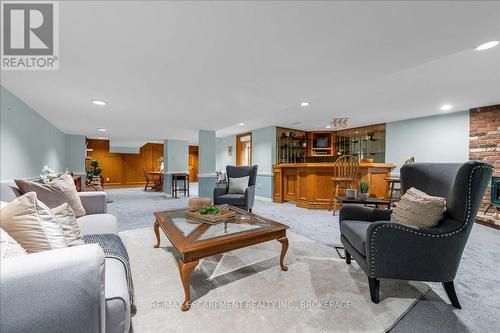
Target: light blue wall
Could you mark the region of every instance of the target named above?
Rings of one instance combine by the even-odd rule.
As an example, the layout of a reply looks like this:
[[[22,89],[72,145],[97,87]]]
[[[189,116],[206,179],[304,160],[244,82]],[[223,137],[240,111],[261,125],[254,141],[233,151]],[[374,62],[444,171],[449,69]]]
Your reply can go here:
[[[387,123],[386,128],[386,162],[397,164],[397,168],[392,173],[399,173],[399,168],[409,156],[414,156],[417,162],[466,162],[469,158],[469,111],[459,112],[395,122]]]
[[[136,154],[140,154],[140,147],[126,147],[110,146],[109,150],[111,154],[112,153],[121,153]]]
[[[85,175],[85,148],[86,150],[85,136],[81,135],[73,135],[65,134],[65,149],[66,167],[76,175]]]
[[[267,127],[252,131],[252,154],[253,164],[258,166],[258,172],[256,184],[256,195],[262,197],[271,199],[273,195],[273,166],[276,162],[276,127]]]
[[[1,162],[0,169],[0,175],[2,182],[16,178],[27,178],[39,176],[43,166],[48,165],[57,172],[63,172],[66,164],[65,157],[65,134],[58,129],[23,102],[3,87],[0,86],[0,158]]]
[[[189,173],[189,142],[184,140],[174,140],[168,139],[164,141],[164,193],[171,193],[171,186],[172,182],[171,175],[173,173]]]
[[[216,157],[216,136],[215,131],[203,130],[199,130],[199,142],[198,165],[199,170],[198,179],[198,185],[199,197],[212,198],[215,185]]]
[[[236,165],[236,135],[232,135],[227,137],[221,138],[217,138],[216,143],[216,170],[219,171],[225,172],[227,165]],[[228,154],[228,147],[232,146],[232,154],[230,157]]]
[[[189,148],[189,142],[185,140],[173,140],[169,139],[164,141],[164,156],[167,156],[164,159],[165,170],[169,173],[187,173],[189,168],[189,159],[188,154]]]

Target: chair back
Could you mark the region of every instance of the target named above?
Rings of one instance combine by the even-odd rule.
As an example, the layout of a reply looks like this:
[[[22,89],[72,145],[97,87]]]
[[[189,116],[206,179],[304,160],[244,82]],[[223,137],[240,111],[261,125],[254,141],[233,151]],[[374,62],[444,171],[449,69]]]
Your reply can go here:
[[[229,181],[229,178],[239,178],[249,176],[249,186],[255,185],[256,181],[257,172],[258,166],[256,165],[252,165],[254,166],[226,166],[226,171],[228,179]]]
[[[461,225],[468,222],[468,227],[471,228],[487,187],[492,175],[493,169],[493,165],[480,161],[469,161],[463,164],[457,163],[414,163],[406,164],[401,167],[401,179],[403,191],[413,187],[426,193],[433,196],[437,196],[446,198],[446,210],[444,220],[449,219],[456,221]],[[441,228],[447,229],[445,225],[440,225]]]
[[[359,160],[355,156],[349,155],[343,155],[337,159],[333,166],[334,168],[334,178],[338,178],[355,181],[357,178],[359,166]]]
[[[144,176],[146,181],[147,181],[151,180],[149,179],[149,175],[145,168],[143,168]]]
[[[405,161],[404,164],[413,163],[415,162],[415,160],[414,156],[412,156],[408,157]]]

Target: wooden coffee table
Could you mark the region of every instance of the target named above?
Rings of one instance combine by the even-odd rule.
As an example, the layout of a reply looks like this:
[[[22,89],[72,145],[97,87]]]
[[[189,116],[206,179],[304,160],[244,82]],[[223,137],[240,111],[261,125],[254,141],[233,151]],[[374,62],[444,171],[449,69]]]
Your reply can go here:
[[[191,273],[198,264],[200,259],[272,240],[278,240],[281,244],[280,265],[283,272],[288,269],[284,262],[284,258],[288,248],[288,240],[286,236],[287,226],[282,224],[256,215],[235,207],[229,206],[230,210],[235,211],[236,215],[233,219],[213,225],[192,218],[186,217],[186,210],[178,210],[159,212],[154,213],[156,220],[154,227],[157,243],[154,247],[158,248],[160,244],[160,238],[159,229],[161,228],[179,254],[178,266],[185,294],[185,299],[181,307],[183,311],[189,310],[191,303],[189,278]]]

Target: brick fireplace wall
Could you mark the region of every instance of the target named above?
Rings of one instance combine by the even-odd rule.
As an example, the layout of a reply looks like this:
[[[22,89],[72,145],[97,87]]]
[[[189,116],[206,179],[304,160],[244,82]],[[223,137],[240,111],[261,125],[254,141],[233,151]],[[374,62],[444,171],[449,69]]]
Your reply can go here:
[[[492,164],[495,168],[494,175],[500,176],[500,103],[499,105],[495,105],[477,108],[470,110],[470,130],[469,153],[469,158],[472,160],[483,160]],[[480,209],[480,213],[483,213],[487,206],[490,200],[490,187],[489,185],[486,194]]]

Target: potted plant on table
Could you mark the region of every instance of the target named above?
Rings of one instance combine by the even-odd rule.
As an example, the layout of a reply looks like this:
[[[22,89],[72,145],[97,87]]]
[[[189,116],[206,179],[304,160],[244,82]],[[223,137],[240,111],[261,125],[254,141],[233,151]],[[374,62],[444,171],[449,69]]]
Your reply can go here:
[[[360,199],[362,200],[366,200],[368,197],[369,187],[369,183],[367,182],[361,182],[359,183],[360,195]]]
[[[92,168],[88,170],[87,171],[87,181],[88,185],[96,187],[102,188],[102,184],[101,175],[103,171],[103,170],[99,165],[99,161],[97,160],[92,160],[90,164]]]

